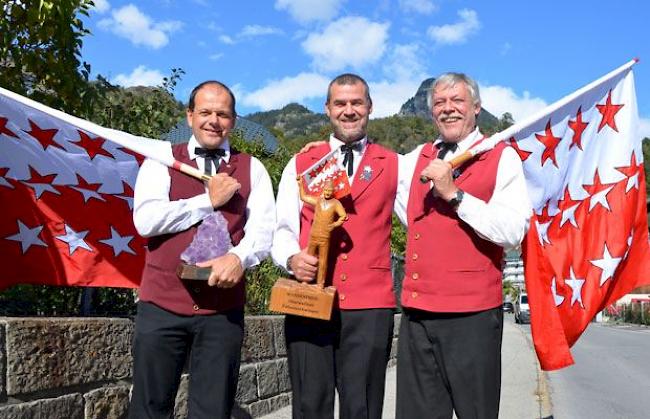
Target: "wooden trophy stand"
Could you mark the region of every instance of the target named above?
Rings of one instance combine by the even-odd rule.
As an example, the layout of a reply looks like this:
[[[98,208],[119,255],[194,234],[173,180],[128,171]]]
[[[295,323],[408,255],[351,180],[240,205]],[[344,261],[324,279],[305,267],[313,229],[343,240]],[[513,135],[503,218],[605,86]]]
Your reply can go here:
[[[311,256],[318,256],[319,262],[316,284],[309,284],[286,278],[279,278],[272,288],[269,309],[275,312],[325,320],[330,320],[336,289],[332,286],[324,287],[326,276],[330,234],[333,229],[341,225],[345,220],[347,215],[341,203],[336,199],[332,197],[333,187],[331,182],[324,187],[320,198],[309,196],[304,193],[302,178],[298,176],[298,181],[301,200],[315,207],[315,211],[307,251]]]

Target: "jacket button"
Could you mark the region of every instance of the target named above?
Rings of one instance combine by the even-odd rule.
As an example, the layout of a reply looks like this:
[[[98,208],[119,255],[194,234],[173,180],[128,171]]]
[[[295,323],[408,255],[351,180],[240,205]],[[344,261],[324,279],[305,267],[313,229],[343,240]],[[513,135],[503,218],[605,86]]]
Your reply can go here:
[[[418,255],[417,253],[413,253],[412,258],[412,260],[416,261],[418,259]]]
[[[345,253],[341,255],[341,259],[345,261],[348,260],[348,255]]]
[[[418,295],[417,292],[412,292],[411,296],[413,297],[411,298],[417,298]]]
[[[342,281],[346,281],[347,279],[347,275],[343,273],[343,274],[340,275],[341,282]]]
[[[193,310],[196,311],[200,310],[199,309],[199,306],[196,304],[193,305]]]
[[[412,279],[415,280],[419,279],[419,273],[415,272],[417,273],[413,273],[412,275]]]
[[[340,294],[339,299],[343,301],[346,298],[344,294]]]
[[[420,233],[415,233],[414,235],[414,239],[417,240],[421,237]]]
[[[196,287],[192,290],[196,293],[199,293],[200,292],[200,288]]]

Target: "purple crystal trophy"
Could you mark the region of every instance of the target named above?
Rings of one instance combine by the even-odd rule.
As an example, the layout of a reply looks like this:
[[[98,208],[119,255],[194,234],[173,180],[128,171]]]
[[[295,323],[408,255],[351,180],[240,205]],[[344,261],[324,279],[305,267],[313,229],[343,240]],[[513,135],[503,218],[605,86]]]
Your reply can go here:
[[[207,261],[226,254],[232,247],[227,222],[223,216],[219,211],[215,211],[205,218],[199,226],[195,235],[191,243],[180,256],[182,261],[177,270],[178,276],[183,279],[202,280],[207,280],[211,272],[211,268],[205,268],[197,267],[196,263]]]

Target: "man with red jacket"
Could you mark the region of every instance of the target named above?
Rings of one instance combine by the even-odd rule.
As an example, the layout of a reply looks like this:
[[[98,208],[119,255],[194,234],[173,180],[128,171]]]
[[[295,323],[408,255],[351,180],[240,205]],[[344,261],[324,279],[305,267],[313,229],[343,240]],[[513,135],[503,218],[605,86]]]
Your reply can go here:
[[[198,168],[213,177],[205,183],[149,159],[145,160],[138,175],[134,193],[134,224],[141,235],[149,238],[145,266],[140,287],[133,345],[133,393],[129,413],[131,419],[169,418],[173,415],[175,398],[184,365],[189,357],[188,418],[230,418],[237,387],[243,331],[243,312],[245,296],[244,270],[257,264],[268,255],[272,240],[275,206],[270,178],[260,161],[229,146],[228,135],[236,123],[235,99],[229,88],[217,81],[205,81],[191,91],[186,120],[194,133],[187,143],[172,146],[169,150],[170,157]],[[212,268],[208,282],[181,280],[176,274],[181,254],[191,242],[200,223],[215,211],[219,211],[225,219],[233,247],[224,255],[198,265]]]
[[[459,419],[498,418],[501,377],[501,347],[503,322],[501,270],[504,248],[517,246],[524,236],[531,212],[521,162],[516,152],[502,143],[453,170],[447,161],[485,139],[475,124],[482,105],[477,84],[464,74],[446,73],[436,79],[429,97],[433,119],[440,132],[438,140],[420,146],[401,160],[403,172],[399,182],[397,211],[408,230],[401,300],[403,311],[400,328],[397,369],[397,419],[451,418],[454,411]],[[432,182],[419,182],[422,175]]]
[[[351,184],[351,194],[340,199],[348,218],[343,225],[332,231],[326,285],[334,285],[338,292],[331,320],[327,321],[291,316],[286,317],[285,329],[291,382],[293,391],[292,405],[293,419],[333,419],[335,387],[339,395],[341,419],[381,419],[386,367],[391,347],[395,301],[391,271],[390,241],[391,218],[397,185],[397,154],[367,140],[366,130],[372,104],[367,83],[355,74],[344,74],[335,78],[329,85],[325,109],[334,130],[328,141],[294,157],[285,168],[280,182],[277,200],[277,221],[272,250],[273,261],[289,270],[299,281],[312,282],[317,272],[318,259],[308,254],[306,248],[314,212],[311,206],[302,206],[295,178],[330,151],[336,149],[339,162],[346,167]]]

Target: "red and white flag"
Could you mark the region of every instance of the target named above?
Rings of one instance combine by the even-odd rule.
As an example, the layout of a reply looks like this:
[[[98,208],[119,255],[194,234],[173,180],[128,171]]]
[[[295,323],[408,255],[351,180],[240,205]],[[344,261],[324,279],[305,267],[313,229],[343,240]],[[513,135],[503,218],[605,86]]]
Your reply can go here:
[[[133,190],[137,173],[144,156],[155,158],[168,165],[175,164],[168,159],[170,143],[136,137],[126,133],[107,129],[52,109],[6,90],[0,88],[0,204],[2,211],[0,222],[0,289],[19,283],[90,286],[137,287],[143,266],[145,241],[137,235],[132,220]]]
[[[521,158],[534,211],[530,228],[523,246],[525,277],[531,312],[532,334],[537,355],[544,370],[558,369],[573,364],[570,349],[597,313],[636,287],[650,282],[650,256],[646,207],[646,195],[641,141],[632,67],[633,61],[550,107],[554,109],[507,137]]]
[[[334,188],[334,197],[338,199],[343,197],[349,194],[351,189],[347,173],[344,168],[339,165],[336,155],[337,148],[324,156],[301,174],[306,186],[306,193],[313,196],[320,196],[326,181],[332,181]]]

